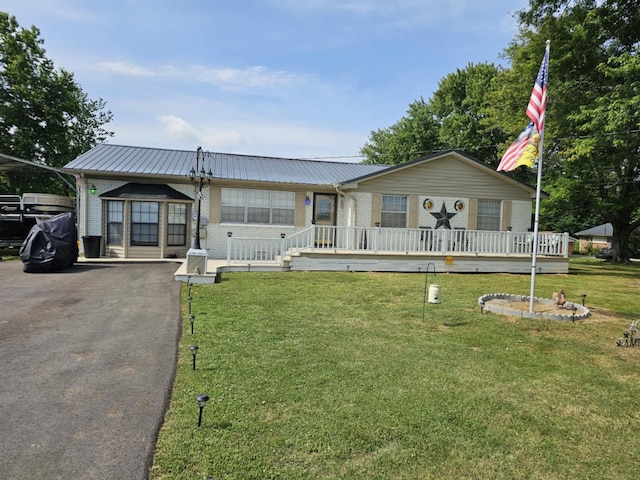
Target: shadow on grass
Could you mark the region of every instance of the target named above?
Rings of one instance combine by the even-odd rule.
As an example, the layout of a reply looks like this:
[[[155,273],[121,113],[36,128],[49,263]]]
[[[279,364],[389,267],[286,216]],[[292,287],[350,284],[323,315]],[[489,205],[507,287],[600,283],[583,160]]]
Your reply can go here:
[[[456,322],[447,322],[443,323],[443,326],[450,327],[460,327],[465,326],[469,324],[469,322],[463,321],[460,321]]]
[[[640,275],[640,262],[633,262],[629,264],[614,264],[604,260],[592,260],[584,259],[569,265],[569,275],[594,276],[612,276],[630,278],[638,278]]]
[[[209,429],[214,430],[226,430],[232,428],[233,424],[231,422],[225,421],[227,422],[221,422],[209,424],[204,424],[201,428]]]

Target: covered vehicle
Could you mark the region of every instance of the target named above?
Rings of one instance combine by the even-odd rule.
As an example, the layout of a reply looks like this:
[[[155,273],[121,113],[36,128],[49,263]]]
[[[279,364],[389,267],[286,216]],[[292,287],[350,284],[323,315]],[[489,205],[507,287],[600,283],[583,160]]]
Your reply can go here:
[[[59,271],[71,267],[78,259],[78,245],[74,217],[70,211],[58,215],[33,226],[29,232],[20,249],[20,256],[23,263],[23,271],[29,273],[41,273]]]

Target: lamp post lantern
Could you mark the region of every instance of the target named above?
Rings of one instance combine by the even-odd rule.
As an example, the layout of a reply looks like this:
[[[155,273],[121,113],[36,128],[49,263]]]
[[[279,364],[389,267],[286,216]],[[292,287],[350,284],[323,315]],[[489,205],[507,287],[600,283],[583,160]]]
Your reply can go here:
[[[206,181],[207,187],[211,182],[214,176],[210,168],[206,173],[204,166],[204,155],[202,147],[198,147],[196,151],[196,167],[199,165],[201,157],[203,161],[203,163],[198,172],[193,166],[187,175],[197,190],[196,196],[197,201],[196,228],[192,240],[191,248],[199,250],[201,249],[200,240],[201,205],[202,199],[202,191]]]

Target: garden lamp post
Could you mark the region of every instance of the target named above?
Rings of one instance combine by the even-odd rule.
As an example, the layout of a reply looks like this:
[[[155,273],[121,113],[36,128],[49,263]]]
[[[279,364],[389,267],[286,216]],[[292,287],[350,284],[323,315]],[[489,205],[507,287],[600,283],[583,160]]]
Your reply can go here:
[[[202,192],[206,180],[206,185],[208,186],[213,178],[213,174],[210,168],[208,172],[205,172],[204,166],[204,162],[197,173],[196,168],[192,167],[188,175],[191,181],[197,189],[197,207],[196,226],[195,233],[192,239],[192,243],[191,248],[199,250],[201,249],[200,242],[200,232],[201,210]],[[199,165],[201,157],[204,160],[204,155],[201,147],[198,147],[196,153],[196,167]]]
[[[201,394],[196,397],[196,399],[199,405],[199,409],[198,426],[199,427],[201,426],[202,416],[202,412],[204,407],[208,401],[209,399],[208,395],[204,394]]]

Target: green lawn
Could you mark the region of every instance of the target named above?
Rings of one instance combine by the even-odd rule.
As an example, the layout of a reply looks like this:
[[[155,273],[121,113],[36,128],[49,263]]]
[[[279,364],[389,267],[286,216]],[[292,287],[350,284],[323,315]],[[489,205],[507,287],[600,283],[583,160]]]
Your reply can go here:
[[[637,479],[640,451],[640,348],[615,347],[615,342],[630,321],[640,319],[640,266],[611,266],[594,259],[572,260],[570,275],[538,275],[536,295],[550,298],[553,291],[565,288],[569,301],[580,301],[583,292],[595,316],[579,323],[524,320],[480,312],[476,298],[487,292],[529,294],[529,275],[440,275],[430,281],[441,285],[441,305],[428,304],[422,321],[425,274],[329,273],[227,273],[221,284],[192,286],[195,332],[192,336],[188,319],[187,287],[183,288],[183,327],[174,393],[159,439],[151,479],[368,479]],[[204,392],[212,398],[204,408],[202,427],[197,427],[198,408],[195,396]],[[193,372],[189,345],[198,345],[197,369]]]

